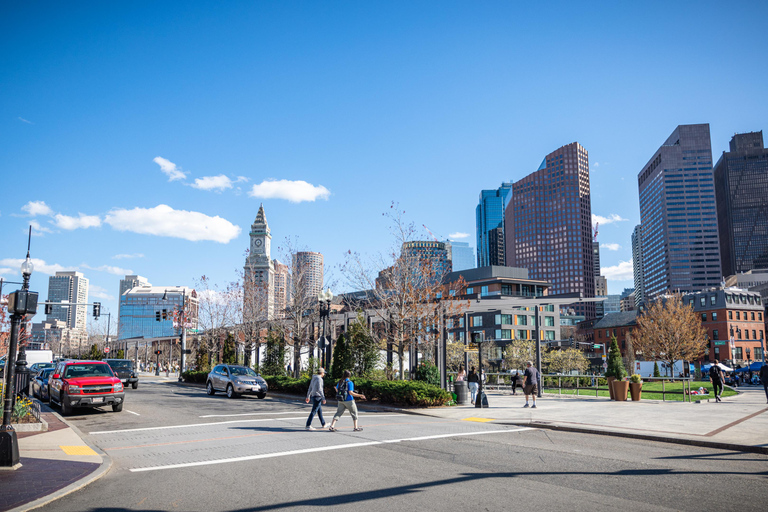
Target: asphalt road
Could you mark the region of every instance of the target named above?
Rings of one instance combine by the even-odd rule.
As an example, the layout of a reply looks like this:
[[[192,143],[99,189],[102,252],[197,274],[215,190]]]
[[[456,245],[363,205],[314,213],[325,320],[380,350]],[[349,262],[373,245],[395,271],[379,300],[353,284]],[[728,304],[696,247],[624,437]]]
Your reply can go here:
[[[541,510],[643,510],[730,510],[744,506],[761,509],[768,503],[768,457],[645,441],[523,428],[511,425],[390,413],[361,412],[362,432],[354,432],[348,413],[340,420],[340,432],[303,430],[309,407],[301,402],[271,398],[261,400],[251,397],[232,400],[220,395],[208,398],[203,389],[142,381],[138,390],[128,390],[124,412],[82,411],[68,419],[113,459],[114,465],[105,477],[40,509],[50,511],[122,510],[247,511],[328,509],[371,512],[399,510],[511,510],[521,508]],[[335,407],[326,406],[326,421],[330,422]]]

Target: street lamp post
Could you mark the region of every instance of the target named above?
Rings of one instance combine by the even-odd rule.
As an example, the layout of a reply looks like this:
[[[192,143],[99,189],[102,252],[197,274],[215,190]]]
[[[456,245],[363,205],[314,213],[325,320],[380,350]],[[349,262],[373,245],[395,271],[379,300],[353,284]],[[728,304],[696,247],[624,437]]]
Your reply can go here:
[[[0,428],[0,467],[6,467],[17,468],[19,464],[19,448],[16,433],[10,423],[15,395],[15,379],[16,365],[20,363],[22,367],[26,366],[26,361],[23,346],[19,352],[18,363],[16,359],[19,331],[22,320],[28,315],[32,316],[36,313],[38,293],[29,291],[29,279],[34,268],[29,255],[29,244],[26,258],[21,267],[23,278],[22,289],[11,293],[8,300],[8,310],[11,315],[11,329],[6,368],[6,377],[2,424]],[[30,228],[30,243],[31,241],[31,226]]]
[[[321,322],[322,324],[322,336],[320,342],[320,347],[323,352],[323,358],[326,369],[330,367],[330,343],[326,337],[326,325],[330,313],[333,294],[328,287],[325,291],[321,291],[318,295]]]

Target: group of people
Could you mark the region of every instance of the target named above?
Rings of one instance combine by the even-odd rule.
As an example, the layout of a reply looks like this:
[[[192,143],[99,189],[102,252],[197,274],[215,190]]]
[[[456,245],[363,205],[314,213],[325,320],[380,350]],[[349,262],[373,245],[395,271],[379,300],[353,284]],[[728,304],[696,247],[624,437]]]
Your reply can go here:
[[[523,407],[529,407],[529,396],[532,397],[532,408],[536,408],[536,396],[538,393],[539,371],[533,366],[532,360],[526,363],[526,369],[523,375],[524,380],[523,385],[523,391],[525,395],[526,402]],[[480,381],[485,386],[486,380],[485,370],[481,370],[480,376],[477,374],[474,366],[471,367],[468,376],[463,367],[460,365],[456,380],[458,382],[466,380],[470,394],[471,402],[474,406],[476,399],[483,399],[477,396]],[[512,375],[512,395],[516,394],[518,375],[516,373]]]
[[[354,384],[350,378],[352,372],[345,370],[341,379],[337,382],[335,387],[338,404],[336,412],[329,427],[329,431],[333,432],[337,431],[336,424],[345,411],[349,411],[353,421],[353,431],[361,431],[364,429],[358,425],[358,410],[355,402],[355,398],[366,400],[365,395],[355,392]],[[306,423],[306,430],[317,430],[312,426],[312,422],[316,414],[321,423],[321,427],[324,429],[326,425],[322,411],[322,405],[326,404],[326,399],[324,391],[324,380],[325,372],[324,368],[320,367],[315,375],[311,379],[305,402],[308,403],[312,402],[312,409]]]

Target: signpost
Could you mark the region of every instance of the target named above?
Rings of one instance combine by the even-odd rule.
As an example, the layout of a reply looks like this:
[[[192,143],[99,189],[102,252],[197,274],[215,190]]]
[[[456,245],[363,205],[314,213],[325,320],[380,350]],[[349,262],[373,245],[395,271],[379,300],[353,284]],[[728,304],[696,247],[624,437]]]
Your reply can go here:
[[[104,349],[104,353],[107,354],[109,354],[110,350],[110,347],[105,347]]]

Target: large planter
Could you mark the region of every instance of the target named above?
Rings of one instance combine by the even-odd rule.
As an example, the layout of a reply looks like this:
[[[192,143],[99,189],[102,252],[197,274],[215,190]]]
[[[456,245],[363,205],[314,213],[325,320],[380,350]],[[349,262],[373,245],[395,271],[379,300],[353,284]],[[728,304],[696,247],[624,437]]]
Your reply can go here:
[[[617,380],[613,382],[614,398],[617,401],[626,401],[627,399],[629,388],[629,382],[622,380]]]
[[[614,394],[613,383],[616,379],[612,376],[606,378],[608,390],[609,390],[609,395],[611,400],[614,400]]]
[[[634,383],[630,382],[629,387],[632,402],[633,401],[640,401],[641,399],[642,387],[642,383]]]

